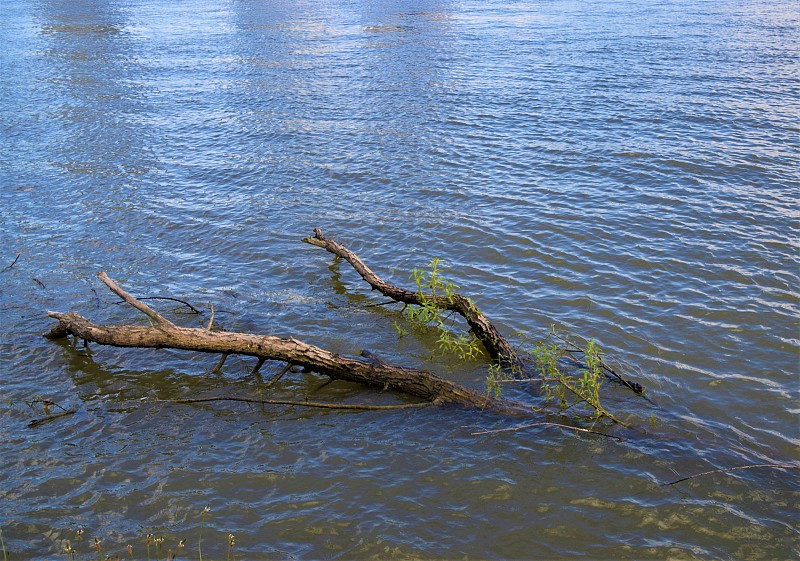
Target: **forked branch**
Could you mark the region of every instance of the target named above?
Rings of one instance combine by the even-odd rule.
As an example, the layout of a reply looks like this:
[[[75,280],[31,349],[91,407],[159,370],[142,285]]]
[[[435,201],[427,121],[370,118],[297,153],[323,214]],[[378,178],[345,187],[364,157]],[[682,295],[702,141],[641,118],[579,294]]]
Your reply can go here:
[[[95,323],[76,313],[47,312],[59,322],[44,336],[55,339],[72,335],[85,341],[121,347],[167,348],[217,354],[221,357],[212,372],[220,372],[228,355],[253,356],[257,361],[252,371],[257,373],[265,361],[278,361],[326,376],[331,380],[340,380],[366,385],[415,397],[424,404],[441,405],[456,405],[467,409],[487,411],[514,417],[533,417],[536,413],[530,406],[483,393],[440,377],[433,372],[388,364],[367,354],[359,357],[338,354],[294,339],[249,333],[236,333],[214,329],[214,307],[207,326],[200,328],[187,328],[178,326],[120,287],[104,272],[97,276],[116,295],[149,318],[151,325],[107,325]],[[504,381],[507,374],[518,380],[529,370],[516,351],[482,312],[466,297],[456,292],[452,283],[445,284],[445,294],[437,293],[438,285],[434,282],[435,268],[427,282],[417,282],[417,291],[406,290],[384,281],[348,248],[327,237],[317,227],[313,236],[303,239],[307,243],[319,247],[348,262],[371,287],[395,302],[459,314],[468,324],[471,332],[494,360],[493,369],[508,371],[497,380]],[[596,411],[595,417],[605,417],[624,426],[623,422],[603,409],[600,404],[587,401]],[[567,389],[582,397],[577,387],[566,385]],[[261,400],[260,403],[285,403],[280,401]],[[228,400],[248,401],[247,397]],[[285,373],[285,368],[270,385]]]
[[[76,313],[47,312],[59,322],[45,336],[49,338],[59,338],[71,334],[86,341],[119,347],[168,348],[219,354],[224,357],[232,354],[256,357],[260,363],[267,360],[285,362],[336,379],[357,383],[410,395],[436,405],[456,405],[470,409],[488,410],[507,415],[526,416],[530,413],[522,404],[490,397],[440,377],[432,372],[392,365],[379,361],[337,354],[292,338],[281,338],[273,336],[180,327],[174,324],[126,292],[104,273],[99,273],[99,277],[115,294],[157,323],[153,326],[133,325],[105,325],[95,323]]]

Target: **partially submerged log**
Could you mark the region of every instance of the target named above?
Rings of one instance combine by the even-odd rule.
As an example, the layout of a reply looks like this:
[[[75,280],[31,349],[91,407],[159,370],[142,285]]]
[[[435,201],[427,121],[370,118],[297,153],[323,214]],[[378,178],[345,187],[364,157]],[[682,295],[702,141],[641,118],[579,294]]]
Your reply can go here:
[[[396,287],[380,278],[354,253],[346,247],[331,239],[325,237],[319,228],[315,228],[313,236],[304,238],[304,242],[323,248],[335,255],[348,261],[364,280],[375,290],[399,303],[418,305],[432,303],[438,308],[458,313],[465,319],[471,331],[482,344],[491,357],[505,367],[511,368],[520,366],[521,362],[515,350],[482,312],[466,297],[460,294],[455,294],[450,297],[430,294],[426,295]]]
[[[127,293],[103,272],[99,277],[116,295],[151,319],[151,325],[105,325],[95,323],[76,313],[47,312],[59,322],[44,336],[51,338],[65,337],[70,334],[85,341],[121,347],[168,348],[219,354],[221,358],[211,372],[219,372],[230,354],[256,357],[257,361],[253,371],[257,372],[267,360],[284,362],[287,366],[266,388],[272,385],[294,365],[334,380],[342,380],[397,392],[417,398],[422,402],[402,406],[454,405],[469,409],[493,412],[508,416],[532,417],[535,411],[528,405],[488,395],[443,378],[430,371],[391,365],[363,350],[362,357],[342,355],[290,338],[256,334],[212,331],[214,310],[211,306],[211,319],[205,329],[179,327],[138,299]],[[491,322],[468,298],[448,289],[444,295],[423,292],[418,281],[418,292],[401,289],[381,279],[354,253],[345,246],[325,237],[320,229],[314,229],[314,235],[303,240],[347,261],[371,287],[396,302],[406,305],[438,308],[460,314],[469,326],[471,332],[483,345],[490,356],[510,376],[499,381],[521,383],[542,382],[530,361],[524,362]],[[576,395],[576,401],[568,407],[585,402],[593,411],[592,419],[603,417],[615,423],[627,426],[588,394],[578,391],[568,377],[556,376],[543,382],[557,382]],[[331,404],[259,399],[249,397],[190,398],[183,402],[225,399],[235,401],[327,407],[336,406]],[[641,393],[641,386],[623,379],[598,358],[602,366],[636,393]],[[343,408],[376,408],[372,406],[351,406]],[[542,422],[531,426],[555,424]]]
[[[223,355],[219,367],[227,356],[232,354],[256,357],[258,361],[257,369],[265,360],[282,361],[336,379],[394,391],[416,397],[436,405],[455,405],[469,409],[485,410],[512,416],[530,415],[530,409],[519,403],[491,397],[445,379],[431,372],[387,364],[373,358],[360,358],[338,354],[303,342],[293,338],[282,338],[274,336],[210,330],[211,324],[207,329],[179,327],[125,291],[103,272],[97,275],[108,288],[126,302],[150,318],[152,325],[105,325],[95,323],[76,313],[46,312],[59,323],[44,335],[49,338],[60,338],[71,334],[83,340],[116,347],[169,348]]]

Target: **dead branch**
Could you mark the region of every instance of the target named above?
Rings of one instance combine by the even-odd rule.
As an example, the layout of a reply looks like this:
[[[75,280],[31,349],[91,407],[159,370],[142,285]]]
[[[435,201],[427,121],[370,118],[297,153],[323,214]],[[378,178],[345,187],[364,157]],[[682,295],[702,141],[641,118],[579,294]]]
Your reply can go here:
[[[337,256],[346,260],[372,288],[399,303],[417,305],[432,304],[441,309],[455,312],[463,317],[476,337],[480,341],[493,359],[499,361],[501,365],[512,368],[519,366],[521,362],[515,350],[482,312],[465,296],[458,294],[449,297],[430,294],[424,295],[397,287],[383,280],[376,274],[354,253],[342,244],[325,237],[319,228],[315,228],[313,236],[304,238],[304,242],[320,247]]]
[[[108,287],[112,292],[124,300],[124,301],[152,319],[159,325],[166,327],[176,327],[174,324],[162,316],[157,312],[145,304],[133,297],[116,284],[104,271],[97,275]]]
[[[193,306],[188,302],[178,298],[162,296],[151,296],[149,297],[139,297],[138,299],[139,301],[148,300],[165,300],[172,301],[180,303],[184,305],[190,309],[192,314],[197,314],[199,315],[203,313],[198,309]],[[117,303],[122,303],[125,301],[121,301]]]
[[[559,423],[547,422],[536,422],[532,423],[499,429],[487,429],[480,427],[474,427],[480,429],[480,430],[470,433],[473,435],[482,435],[499,433],[504,432],[514,432],[528,428],[539,426],[553,426],[580,432],[594,434],[611,438],[621,441],[623,440],[621,437],[594,430]]]
[[[34,428],[62,417],[68,416],[74,414],[76,411],[72,409],[68,409],[56,414],[49,415],[46,417],[39,419],[34,419],[29,422],[28,425],[29,428]]]
[[[800,470],[800,465],[788,464],[755,464],[751,465],[746,465],[722,469],[711,470],[699,473],[669,482],[660,484],[659,486],[670,486],[685,481],[707,475],[721,473],[726,473],[739,470],[762,468],[775,469],[787,469]]]
[[[211,303],[210,308],[211,315],[207,326],[206,329],[207,331],[211,331],[213,325],[215,314],[213,303]],[[260,364],[259,367],[260,369]]]
[[[229,401],[250,403],[257,404],[265,404],[299,406],[316,408],[355,410],[381,410],[402,409],[426,407],[430,407],[434,404],[429,402],[389,405],[340,404],[308,401],[282,400],[275,400],[229,396],[222,397],[209,397],[174,399],[162,399],[157,401],[173,403],[196,403],[220,401]]]
[[[21,255],[21,253],[17,253],[16,257],[15,258],[12,263],[0,271],[1,272],[5,272],[13,268],[19,259]]]
[[[275,385],[294,365],[290,362],[285,365],[283,369],[268,382],[265,387],[269,388]],[[259,363],[263,363],[263,359],[259,358]],[[254,368],[254,373],[258,370]],[[257,364],[256,367],[259,368],[259,364]]]
[[[256,357],[260,360],[271,360],[289,363],[334,379],[357,383],[414,396],[436,405],[452,404],[469,409],[487,410],[506,415],[530,416],[530,411],[523,404],[488,396],[440,377],[432,372],[391,365],[378,361],[337,354],[292,338],[285,339],[274,336],[179,327],[168,320],[126,292],[103,272],[97,276],[118,296],[152,320],[156,325],[107,325],[97,324],[76,313],[47,312],[59,322],[44,336],[53,339],[71,334],[83,340],[116,347],[168,348],[218,354],[225,356],[232,354]]]
[[[638,383],[627,380],[623,378],[602,360],[598,362],[604,370],[612,375],[622,384],[629,388],[635,393],[640,395],[644,393],[644,388]],[[552,326],[550,335],[562,341],[565,346],[564,350],[569,353],[576,352],[586,355],[586,350],[578,345],[574,341],[562,336],[555,331],[555,326]]]

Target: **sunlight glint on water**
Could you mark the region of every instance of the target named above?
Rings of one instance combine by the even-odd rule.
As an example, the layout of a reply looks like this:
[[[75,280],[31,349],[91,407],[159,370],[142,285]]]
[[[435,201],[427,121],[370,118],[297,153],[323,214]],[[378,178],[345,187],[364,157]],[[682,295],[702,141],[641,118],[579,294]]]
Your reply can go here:
[[[800,182],[800,16],[792,2],[346,2],[103,0],[6,0],[0,12],[0,293],[3,418],[0,441],[3,541],[15,559],[56,558],[68,539],[88,559],[96,536],[113,555],[132,543],[140,559],[148,531],[196,544],[203,506],[212,507],[203,529],[203,558],[225,558],[227,533],[236,533],[236,554],[249,559],[533,559],[787,559],[798,555],[797,472],[755,469],[707,476],[664,488],[658,484],[691,474],[741,465],[798,462],[798,186]],[[610,383],[605,388],[609,409],[627,414],[636,429],[623,443],[544,428],[479,438],[470,427],[502,428],[511,422],[447,409],[360,413],[227,405],[171,405],[152,401],[191,395],[256,394],[251,361],[228,359],[223,377],[208,374],[217,358],[179,352],[94,348],[92,354],[39,337],[50,326],[44,310],[76,311],[98,321],[137,322],[94,278],[103,269],[137,296],[170,295],[214,311],[224,329],[292,336],[347,354],[369,349],[388,361],[429,369],[481,389],[487,365],[433,357],[435,337],[396,335],[399,310],[381,303],[346,265],[299,241],[316,227],[349,246],[386,279],[407,286],[409,270],[441,257],[451,277],[506,334],[539,337],[553,324],[597,340],[621,370],[648,389],[647,402]],[[391,404],[397,397],[339,383],[325,386],[311,374],[285,378],[274,397]],[[24,405],[39,396],[77,410],[75,415],[32,429],[26,424],[40,413]],[[188,327],[208,320],[165,305],[158,308]],[[91,537],[74,542],[79,526]]]

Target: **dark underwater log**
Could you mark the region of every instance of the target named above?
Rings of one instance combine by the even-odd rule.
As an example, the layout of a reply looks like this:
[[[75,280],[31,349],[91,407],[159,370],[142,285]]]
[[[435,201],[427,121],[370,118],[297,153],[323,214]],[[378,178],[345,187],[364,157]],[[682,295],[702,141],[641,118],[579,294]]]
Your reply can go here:
[[[483,345],[491,357],[503,366],[512,368],[521,366],[521,362],[515,350],[482,312],[465,296],[458,294],[449,297],[437,295],[425,295],[421,297],[419,293],[397,287],[383,280],[377,275],[351,250],[331,239],[325,237],[319,228],[315,228],[313,237],[307,237],[302,241],[325,249],[329,252],[348,261],[364,280],[374,289],[386,296],[400,303],[416,305],[421,305],[426,302],[433,303],[440,309],[456,312],[465,319],[474,335]]]
[[[337,354],[292,338],[287,339],[273,336],[178,327],[149,307],[126,292],[103,272],[97,276],[117,295],[150,318],[154,324],[149,326],[129,325],[107,325],[97,324],[76,313],[47,312],[59,322],[44,336],[50,338],[65,337],[70,334],[86,341],[120,347],[169,348],[224,355],[236,354],[257,357],[260,361],[273,360],[301,366],[334,379],[357,383],[410,395],[437,405],[455,405],[470,409],[486,410],[506,415],[527,416],[531,413],[521,404],[490,397],[440,377],[432,372],[390,365],[380,361]]]

